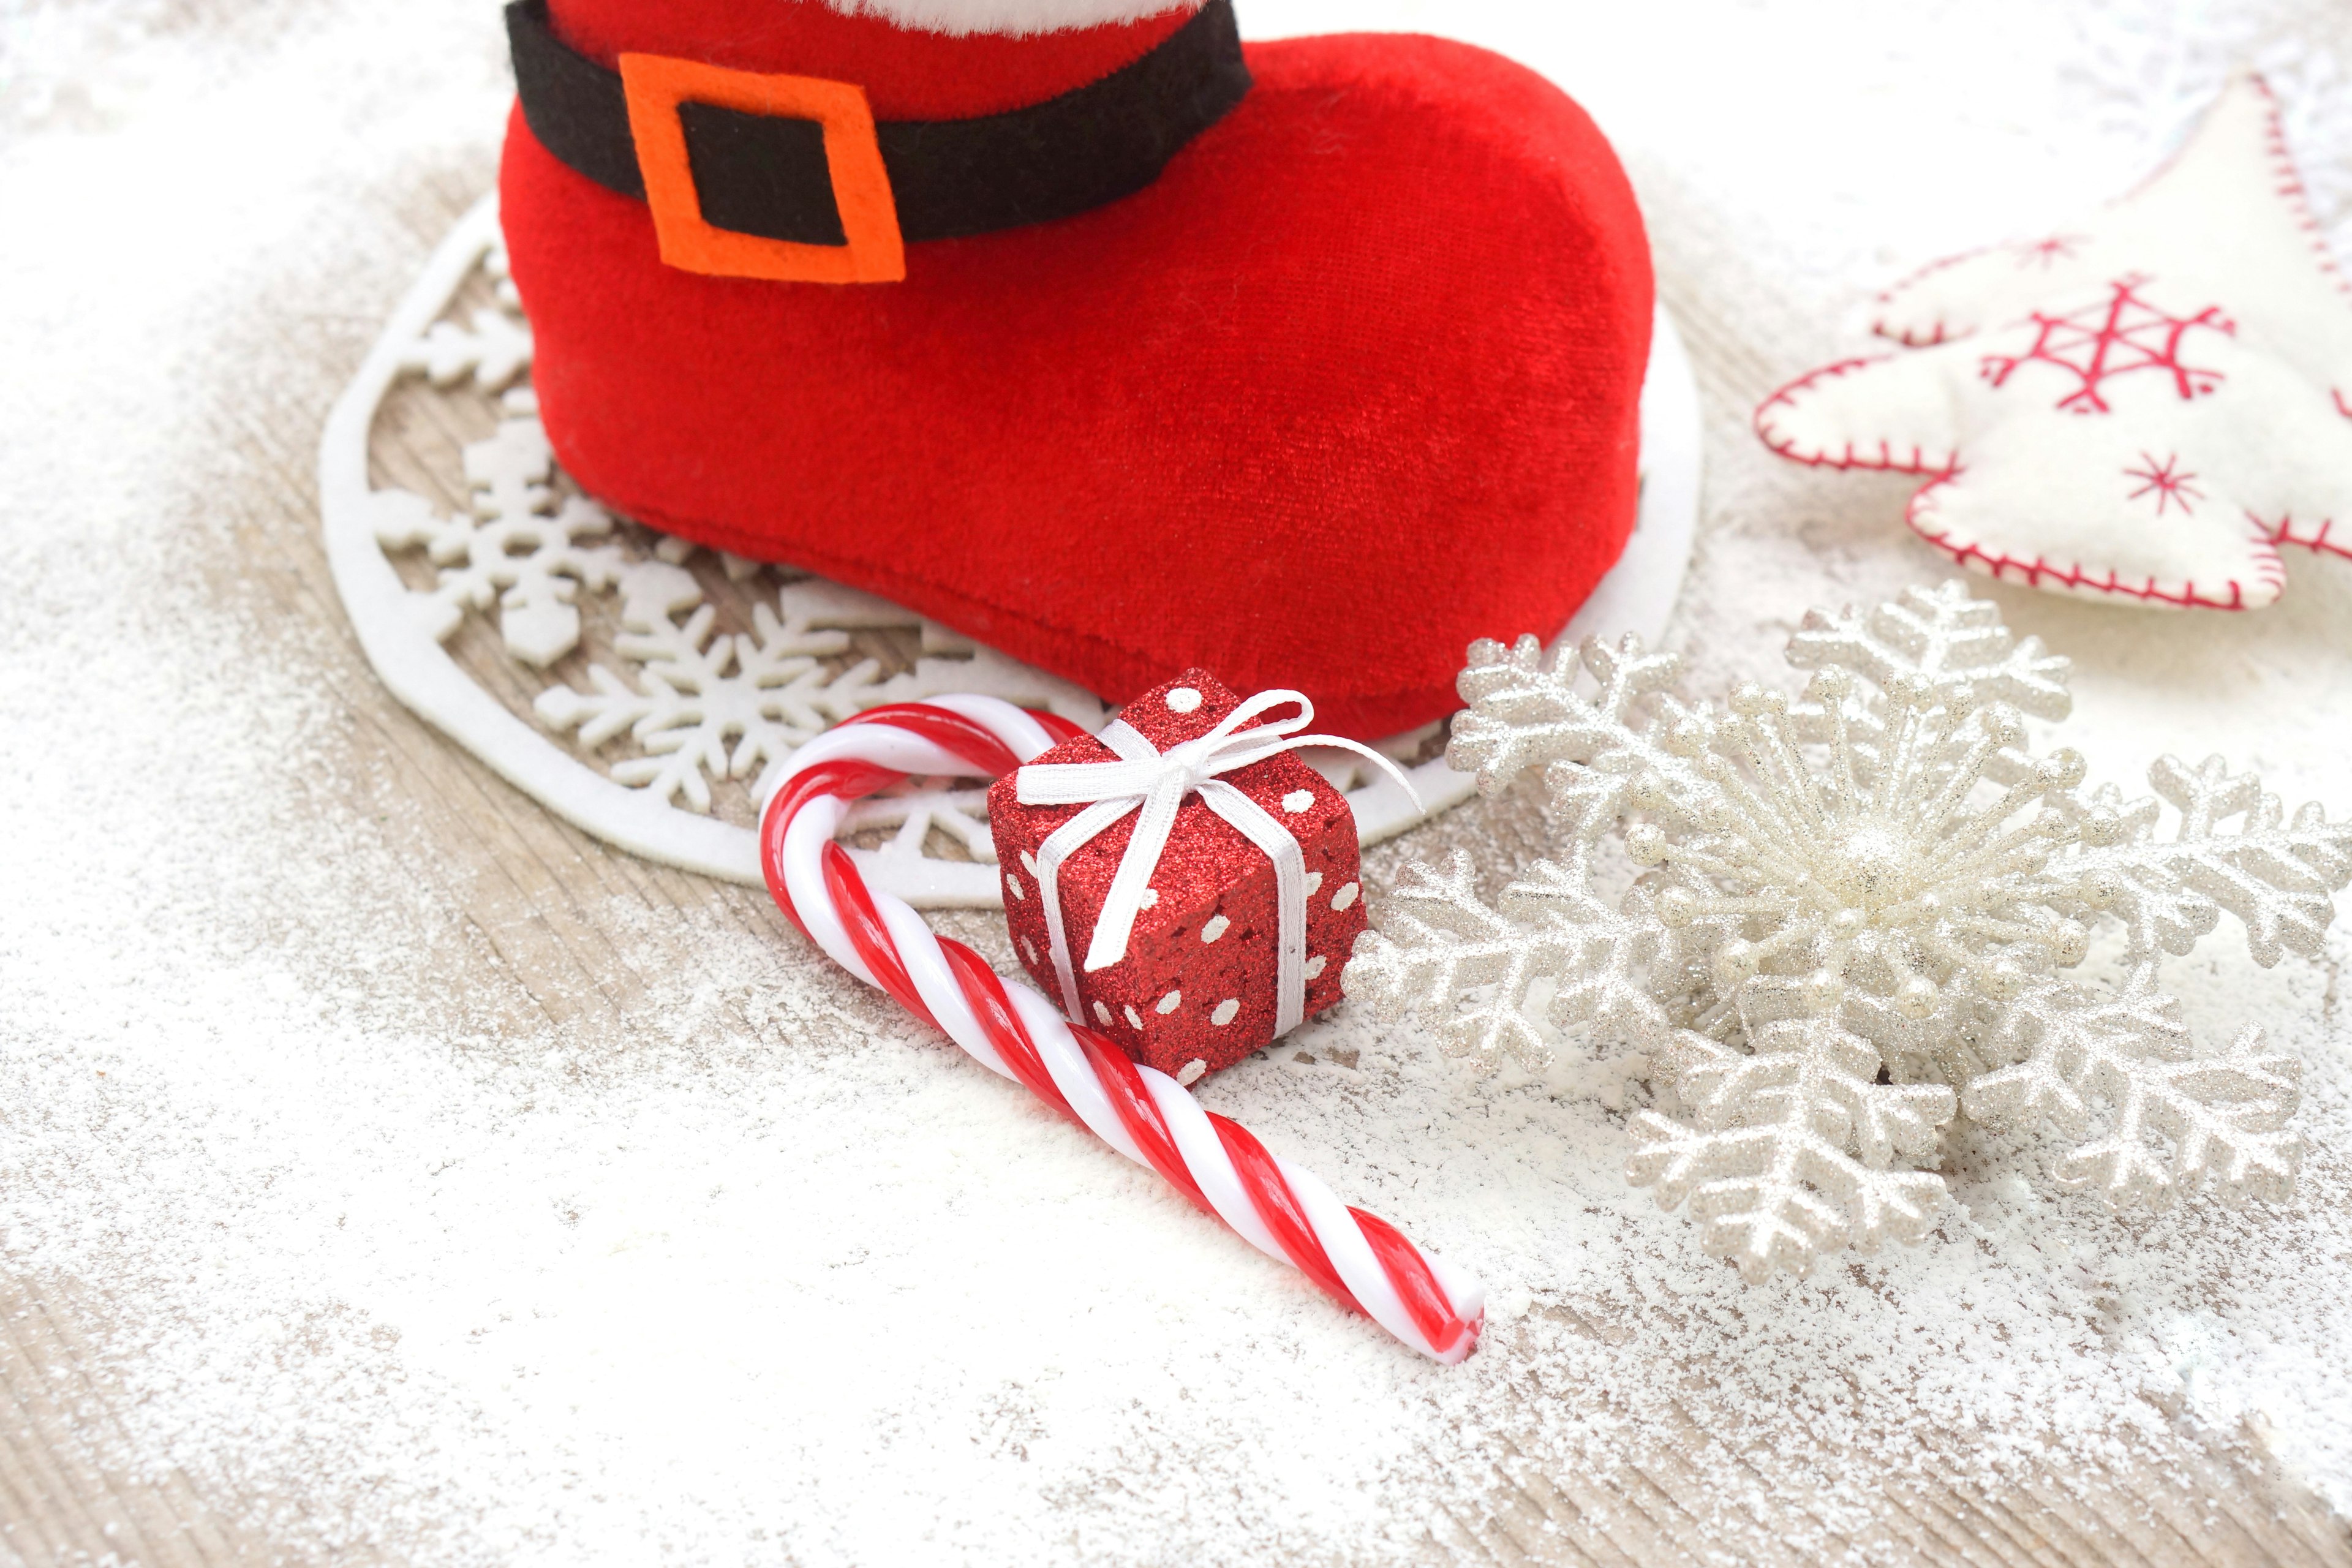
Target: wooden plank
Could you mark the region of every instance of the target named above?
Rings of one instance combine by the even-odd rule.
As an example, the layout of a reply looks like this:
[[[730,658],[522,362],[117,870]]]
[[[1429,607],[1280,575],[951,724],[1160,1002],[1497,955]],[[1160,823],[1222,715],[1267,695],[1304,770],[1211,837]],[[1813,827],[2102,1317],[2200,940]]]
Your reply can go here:
[[[75,1281],[0,1279],[0,1552],[29,1567],[115,1562],[152,1568],[211,1568],[282,1561],[251,1529],[215,1510],[177,1468],[157,1474],[132,1474],[115,1458],[129,1446],[119,1416],[121,1391],[108,1386],[86,1342],[84,1325],[105,1321],[105,1307]]]

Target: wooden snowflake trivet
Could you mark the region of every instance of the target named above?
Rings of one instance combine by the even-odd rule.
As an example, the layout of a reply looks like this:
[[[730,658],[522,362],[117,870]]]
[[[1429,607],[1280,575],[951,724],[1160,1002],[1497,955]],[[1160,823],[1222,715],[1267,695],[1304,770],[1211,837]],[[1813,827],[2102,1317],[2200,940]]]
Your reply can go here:
[[[619,518],[575,489],[555,465],[529,384],[532,338],[506,271],[494,201],[487,198],[461,219],[431,259],[329,419],[320,447],[321,516],[336,584],[371,662],[396,697],[528,794],[593,835],[651,858],[750,884],[761,880],[754,829],[760,805],[798,747],[865,709],[951,692],[984,692],[1096,729],[1108,714],[1094,696],[876,597],[796,572],[703,551]],[[1643,409],[1643,492],[1639,527],[1623,557],[1563,636],[1597,628],[1659,630],[1678,590],[1696,514],[1696,395],[1672,327],[1661,314]],[[853,808],[842,826],[867,881],[919,907],[993,907],[1002,901],[982,791],[916,780]],[[1367,842],[1402,831],[1417,818],[1405,792],[1336,751],[1309,758],[1344,789]],[[1468,797],[1471,784],[1433,757],[1412,772],[1423,804],[1441,809]],[[1402,759],[1435,745],[1435,726],[1384,747]]]
[[[2270,605],[2284,588],[2282,545],[2352,556],[2352,303],[2308,212],[2269,89],[2254,76],[2233,79],[2174,161],[2129,196],[2062,233],[1940,261],[1884,297],[1874,330],[1907,349],[1828,365],[1778,391],[1756,411],[1757,432],[1779,454],[1806,464],[1926,475],[1906,517],[1922,537],[1971,569],[2050,590],[2160,606],[2246,609]]]
[[[2154,1207],[2208,1184],[2225,1199],[2285,1197],[2298,1164],[2299,1063],[2248,1027],[2220,1050],[2198,1047],[2157,980],[2164,956],[2187,954],[2227,910],[2242,921],[2256,963],[2321,956],[2335,891],[2352,879],[2352,826],[2307,804],[2290,817],[2254,776],[2164,757],[2148,772],[2155,796],[2126,801],[2112,784],[2084,790],[2085,763],[2074,751],[2032,753],[2023,718],[2066,715],[2068,662],[2009,634],[1995,609],[1954,582],[1863,613],[1809,613],[1786,658],[1814,675],[1801,697],[1746,683],[1720,705],[1687,705],[1668,692],[1679,662],[1630,637],[1551,658],[1533,640],[1474,647],[1448,754],[1487,794],[1536,769],[1548,785],[1558,858],[1537,861],[1488,902],[1466,857],[1411,868],[1344,972],[1348,995],[1379,1011],[1424,1015],[1457,1054],[1542,1066],[1552,1031],[1578,1028],[1630,1045],[1684,1114],[1637,1113],[1628,1175],[1672,1207],[1686,1200],[1706,1249],[1733,1258],[1752,1281],[1836,1249],[1921,1238],[1946,1199],[1937,1162],[1940,1131],[1960,1115],[1994,1125],[2050,1125],[2071,1145],[2054,1165],[2059,1184]],[[2117,980],[2098,981],[2084,967],[2104,929]],[[1630,861],[1640,874],[1612,897],[1610,867]]]

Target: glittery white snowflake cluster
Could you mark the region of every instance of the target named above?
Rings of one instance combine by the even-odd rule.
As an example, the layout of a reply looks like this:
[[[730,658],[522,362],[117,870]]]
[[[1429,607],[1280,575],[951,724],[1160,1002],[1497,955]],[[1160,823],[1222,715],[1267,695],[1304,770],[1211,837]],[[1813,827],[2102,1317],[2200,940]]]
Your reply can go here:
[[[1489,793],[1541,768],[1558,849],[1486,900],[1466,858],[1410,868],[1345,973],[1349,995],[1391,1016],[1419,1011],[1459,1054],[1542,1065],[1549,1026],[1584,1029],[1645,1051],[1679,1118],[1647,1110],[1633,1117],[1629,1176],[1698,1222],[1705,1245],[1757,1280],[1842,1247],[1917,1240],[1947,1197],[1936,1163],[1942,1130],[1958,1115],[1996,1126],[2049,1125],[2072,1145],[2055,1165],[2059,1184],[2152,1206],[2204,1186],[2226,1199],[2285,1196],[2297,1169],[2299,1064],[2248,1029],[2219,1051],[2199,1047],[2157,981],[2162,957],[2185,953],[2228,911],[2242,921],[2256,962],[2320,953],[2336,889],[2352,879],[2352,827],[2307,805],[2289,819],[2254,776],[2163,758],[2148,774],[2157,797],[2126,802],[2112,784],[2087,791],[2079,754],[2030,752],[2024,718],[2065,716],[2067,662],[2006,631],[1995,608],[1952,582],[1864,613],[1809,614],[1786,658],[1812,677],[1801,696],[1745,683],[1721,706],[1686,704],[1670,692],[1678,662],[1628,639],[1548,660],[1535,639],[1473,647],[1448,757]],[[2119,981],[2094,982],[2081,968],[2103,927],[2117,935]]]

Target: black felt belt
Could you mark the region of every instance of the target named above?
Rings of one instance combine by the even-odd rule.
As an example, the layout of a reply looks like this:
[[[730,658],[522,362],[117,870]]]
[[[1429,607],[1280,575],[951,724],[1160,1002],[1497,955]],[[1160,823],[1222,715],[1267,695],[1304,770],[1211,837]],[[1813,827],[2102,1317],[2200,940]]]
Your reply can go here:
[[[1229,0],[1210,0],[1197,15],[1148,54],[1104,78],[1029,108],[966,120],[878,121],[874,130],[905,241],[974,235],[1064,217],[1109,203],[1150,184],[1174,153],[1237,103],[1251,85]],[[819,123],[687,101],[677,110],[704,221],[719,229],[803,244],[838,246],[845,243]],[[521,110],[533,135],[557,160],[609,189],[642,200],[646,195],[621,75],[571,49],[550,28],[543,0],[518,0],[506,13]]]

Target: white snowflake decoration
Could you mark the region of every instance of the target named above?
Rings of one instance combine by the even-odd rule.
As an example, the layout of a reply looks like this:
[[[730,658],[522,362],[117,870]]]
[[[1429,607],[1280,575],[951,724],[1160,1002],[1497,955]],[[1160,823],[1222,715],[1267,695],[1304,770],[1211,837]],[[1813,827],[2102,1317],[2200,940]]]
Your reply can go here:
[[[413,492],[387,491],[414,504],[380,506],[376,536],[388,550],[422,546],[439,570],[437,586],[423,597],[417,612],[436,639],[445,640],[460,626],[466,610],[499,607],[500,630],[509,653],[541,669],[576,647],[582,631],[575,596],[582,586],[599,591],[614,584],[629,557],[609,540],[614,521],[604,509],[581,495],[555,499],[552,453],[536,416],[505,418],[492,436],[465,447],[464,465],[475,508],[470,514],[444,518]]]
[[[551,685],[534,701],[536,713],[555,730],[577,729],[582,744],[598,748],[627,730],[646,753],[614,764],[613,777],[703,811],[711,805],[706,777],[744,778],[859,709],[861,697],[877,682],[878,662],[869,658],[831,673],[822,661],[848,651],[848,633],[803,600],[835,597],[830,584],[789,584],[782,590],[782,616],[766,603],[756,605],[752,631],[713,636],[717,615],[691,572],[657,559],[627,568],[621,584],[623,632],[614,649],[639,666],[636,689],[601,664],[590,667],[591,692]]]
[[[2158,1205],[2207,1184],[2225,1198],[2285,1196],[2301,1152],[2291,1130],[2300,1065],[2246,1031],[2221,1052],[2200,1051],[2156,981],[2163,955],[2186,953],[2226,910],[2243,921],[2257,963],[2320,953],[2336,889],[2352,879],[2352,829],[2306,805],[2290,821],[2255,777],[2162,759],[2149,780],[2179,815],[2170,837],[2158,837],[2160,802],[2082,789],[2085,764],[2073,751],[2031,753],[2023,718],[2065,716],[2067,662],[2008,634],[1996,610],[1953,582],[1862,614],[1809,614],[1786,657],[1813,675],[1801,698],[1746,683],[1721,707],[1686,705],[1667,691],[1678,663],[1628,638],[1549,661],[1533,639],[1473,647],[1448,757],[1490,794],[1531,769],[1544,769],[1559,858],[1537,862],[1488,904],[1465,858],[1409,868],[1380,931],[1364,936],[1346,972],[1348,994],[1388,1014],[1422,1011],[1457,1053],[1540,1066],[1549,1049],[1531,1006],[1555,1029],[1581,1026],[1646,1050],[1686,1114],[1638,1113],[1628,1174],[1671,1208],[1687,1200],[1707,1249],[1734,1259],[1751,1281],[1841,1247],[1918,1239],[1947,1195],[1934,1164],[1941,1130],[1960,1114],[1996,1125],[2049,1124],[2074,1142],[2055,1178],[2121,1203]],[[2120,936],[2122,983],[2102,987],[2079,972],[2102,925]],[[1603,896],[1615,848],[1640,871],[1620,898]]]

